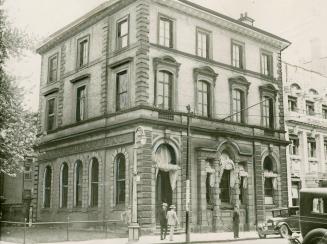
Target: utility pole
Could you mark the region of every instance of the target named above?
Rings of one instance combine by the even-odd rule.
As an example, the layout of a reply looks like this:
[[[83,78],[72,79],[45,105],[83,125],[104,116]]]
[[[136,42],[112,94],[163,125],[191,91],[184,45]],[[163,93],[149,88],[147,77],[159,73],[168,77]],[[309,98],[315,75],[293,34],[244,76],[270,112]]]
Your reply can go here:
[[[185,224],[186,230],[185,228],[186,236],[186,243],[189,243],[190,241],[190,233],[189,220],[190,200],[190,182],[189,175],[190,147],[190,116],[191,114],[190,109],[190,105],[188,105],[186,106],[187,110],[187,146],[186,165],[186,226]]]

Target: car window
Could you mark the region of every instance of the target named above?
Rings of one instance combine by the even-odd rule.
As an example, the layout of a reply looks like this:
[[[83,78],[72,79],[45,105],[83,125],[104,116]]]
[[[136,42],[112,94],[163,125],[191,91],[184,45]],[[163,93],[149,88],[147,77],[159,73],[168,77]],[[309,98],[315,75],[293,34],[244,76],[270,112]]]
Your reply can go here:
[[[326,199],[320,198],[313,198],[312,211],[313,213],[324,214],[324,213],[327,214],[326,203]]]
[[[287,217],[288,215],[288,209],[284,209],[286,210],[282,210],[281,213],[281,217]]]

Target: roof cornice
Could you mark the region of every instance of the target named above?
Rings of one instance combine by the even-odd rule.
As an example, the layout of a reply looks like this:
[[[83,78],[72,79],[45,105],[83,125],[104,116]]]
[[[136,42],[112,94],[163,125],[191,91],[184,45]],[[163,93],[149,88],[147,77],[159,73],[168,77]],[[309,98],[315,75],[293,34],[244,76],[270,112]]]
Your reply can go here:
[[[134,0],[112,0],[104,3],[95,8],[76,20],[62,28],[57,31],[44,40],[37,49],[37,53],[41,54],[45,52],[57,44],[77,34],[81,31],[89,27],[103,19],[114,12],[119,10],[136,1]]]
[[[240,34],[265,43],[281,50],[281,51],[288,47],[292,43],[287,40],[268,32],[256,27],[249,25],[225,15],[222,14],[187,0],[152,0],[160,5],[164,5],[189,14],[223,28]]]

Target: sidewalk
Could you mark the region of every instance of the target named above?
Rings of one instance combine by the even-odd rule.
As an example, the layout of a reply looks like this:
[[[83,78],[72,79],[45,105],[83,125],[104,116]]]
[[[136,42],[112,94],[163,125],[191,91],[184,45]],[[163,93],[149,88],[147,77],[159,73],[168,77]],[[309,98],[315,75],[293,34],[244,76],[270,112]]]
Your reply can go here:
[[[233,237],[233,232],[221,232],[219,233],[191,233],[190,238],[190,243],[197,243],[224,242],[235,241]],[[138,242],[132,242],[138,244],[157,244],[180,243],[185,243],[185,234],[178,234],[174,236],[174,241],[169,241],[169,236],[166,237],[166,240],[160,240],[160,235],[142,236]],[[82,241],[69,241],[65,242],[45,243],[43,244],[73,244],[71,243],[80,244],[124,244],[128,243],[128,238],[116,238],[114,239],[105,239]],[[240,232],[240,238],[236,240],[242,241],[247,240],[251,240],[258,239],[257,232],[253,231],[248,232]],[[0,244],[13,244],[10,242],[0,241]]]

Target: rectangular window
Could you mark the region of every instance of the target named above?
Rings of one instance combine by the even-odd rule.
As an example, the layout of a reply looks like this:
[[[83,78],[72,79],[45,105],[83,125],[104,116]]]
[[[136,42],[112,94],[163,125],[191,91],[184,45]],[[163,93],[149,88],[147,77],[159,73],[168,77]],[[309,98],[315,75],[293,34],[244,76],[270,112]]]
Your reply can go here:
[[[221,180],[220,185],[220,196],[221,202],[228,203],[230,203],[230,171],[228,170],[224,170]]]
[[[290,150],[290,154],[293,155],[298,155],[299,153],[299,139],[295,137],[291,137],[290,139],[290,143],[291,142],[289,146]]]
[[[57,81],[58,65],[58,56],[56,53],[55,55],[49,58],[49,63],[48,78],[49,76],[48,81],[49,83]]]
[[[325,105],[323,105],[322,108],[322,117],[323,119],[327,119],[327,106]]]
[[[84,66],[87,65],[89,56],[89,39],[88,37],[84,37],[84,38],[78,40],[78,64],[77,64],[79,68]]]
[[[209,115],[209,86],[207,82],[203,81],[199,81],[198,84],[198,112],[200,116],[204,116],[208,117]]]
[[[209,34],[205,32],[198,30],[197,33],[197,56],[199,56],[205,58],[209,58],[209,46],[210,48]]]
[[[56,103],[55,98],[54,98],[47,100],[47,130],[50,131],[54,129],[55,127],[55,115],[56,107],[55,109]]]
[[[262,105],[263,109],[263,126],[267,128],[273,129],[274,127],[274,104],[273,99],[265,96]]]
[[[294,112],[298,111],[297,110],[297,99],[296,97],[288,96],[288,110]]]
[[[173,21],[169,19],[164,17],[160,17],[159,26],[159,44],[166,47],[173,48]]]
[[[308,138],[307,141],[308,153],[308,157],[313,158],[317,157],[316,156],[316,142],[314,138]]]
[[[244,67],[244,53],[243,46],[235,43],[232,43],[232,65],[235,67],[243,69]]]
[[[119,111],[128,108],[128,75],[127,70],[117,73],[116,80],[116,111]]]
[[[326,201],[327,199],[325,198],[314,198],[312,202],[312,212],[316,214],[326,214],[327,212],[327,206]]]
[[[233,121],[240,123],[244,123],[245,122],[244,109],[244,95],[243,91],[236,89],[234,89],[233,92],[232,97],[233,95],[233,109],[232,113],[234,114],[233,119]]]
[[[76,121],[81,121],[85,119],[86,105],[86,86],[82,86],[78,88],[77,89],[76,107]]]
[[[262,53],[261,56],[261,71],[263,75],[271,77],[273,76],[273,58],[272,54],[264,53]]]
[[[306,101],[306,114],[311,116],[315,114],[314,105],[314,103],[310,101]]]
[[[128,18],[126,18],[117,23],[117,33],[118,49],[124,48],[128,46],[129,42],[129,25]]]
[[[158,73],[157,86],[157,106],[162,109],[169,110],[173,109],[172,108],[172,86],[173,78],[172,74],[166,71],[159,71]]]

